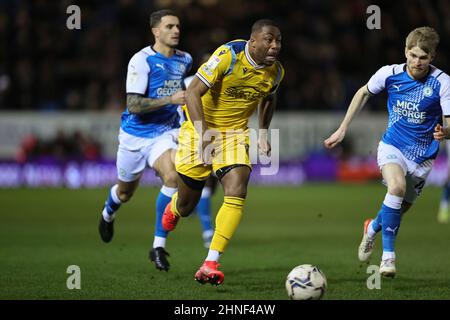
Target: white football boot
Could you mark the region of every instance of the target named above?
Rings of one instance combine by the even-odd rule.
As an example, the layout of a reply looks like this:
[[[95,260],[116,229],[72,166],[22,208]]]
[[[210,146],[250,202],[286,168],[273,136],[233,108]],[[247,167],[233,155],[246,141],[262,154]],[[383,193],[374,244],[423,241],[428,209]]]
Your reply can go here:
[[[392,278],[394,278],[396,274],[395,259],[385,259],[387,260],[382,260],[380,266],[380,274],[385,277]]]
[[[358,257],[361,262],[368,262],[373,251],[374,244],[375,238],[371,238],[368,236],[367,229],[373,219],[366,219],[364,223],[363,236],[363,237],[358,249]]]

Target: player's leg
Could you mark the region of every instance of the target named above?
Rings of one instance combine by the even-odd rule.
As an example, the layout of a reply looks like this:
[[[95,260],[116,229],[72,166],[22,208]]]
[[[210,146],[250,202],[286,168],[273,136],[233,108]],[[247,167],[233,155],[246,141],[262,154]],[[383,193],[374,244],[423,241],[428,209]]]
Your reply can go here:
[[[180,217],[185,217],[191,214],[197,205],[206,180],[211,172],[211,166],[205,166],[200,159],[197,146],[200,145],[199,137],[190,121],[185,121],[180,128],[178,148],[175,157],[175,166],[178,174],[177,179],[178,191],[172,197],[172,199],[165,209],[162,220],[162,225],[165,231],[172,231],[178,223]]]
[[[111,187],[109,194],[105,202],[100,220],[99,227],[99,232],[102,240],[107,243],[111,241],[113,237],[114,231],[114,223],[115,215],[116,211],[120,208],[121,204],[127,202],[131,198],[139,183],[139,179],[131,182],[125,182],[118,179],[118,183]]]
[[[224,201],[216,217],[216,223],[214,235],[205,261],[200,269],[196,273],[195,278],[198,282],[203,283],[209,282],[214,285],[218,285],[222,283],[224,279],[224,274],[216,269],[219,267],[218,261],[220,256],[225,250],[229,242],[233,236],[240,222],[247,193],[247,187],[251,172],[251,168],[246,165],[237,164],[220,169],[218,175],[224,189]]]
[[[198,212],[198,216],[202,227],[202,236],[204,243],[204,247],[209,248],[214,231],[212,226],[211,219],[211,197],[217,183],[217,179],[212,175],[210,175],[206,182],[205,186],[202,191],[200,199],[197,205],[196,210]]]
[[[173,157],[174,149],[169,149],[165,151],[151,164],[163,182],[163,186],[161,188],[156,201],[155,229],[153,245],[149,255],[151,261],[154,262],[157,269],[168,271],[170,266],[170,265],[167,259],[168,253],[165,249],[166,245],[166,241],[168,233],[162,228],[162,218],[165,208],[170,201],[172,196],[177,190],[177,174],[173,162]]]
[[[163,215],[162,222],[163,229],[168,232],[172,231],[177,225],[179,218],[189,216],[195,209],[201,196],[202,190],[205,184],[205,180],[197,180],[178,172],[178,181],[177,179],[178,190],[172,197],[171,201],[166,207]]]
[[[116,164],[118,175],[118,183],[111,187],[103,208],[99,224],[99,231],[101,238],[104,242],[111,242],[114,232],[114,223],[115,215],[121,204],[130,200],[139,184],[140,177],[145,167],[145,158],[139,151],[130,151],[126,146],[122,144],[124,137],[120,135],[121,143],[118,148]]]
[[[390,277],[394,277],[396,272],[395,263],[395,241],[399,230],[401,219],[401,209],[404,199],[406,191],[406,184],[405,173],[403,169],[399,164],[393,163],[388,163],[382,167],[382,174],[387,185],[388,191],[383,202],[380,212],[381,220],[382,233],[383,251],[382,260],[380,268],[380,273],[385,276]]]
[[[403,197],[397,197],[398,190],[394,189],[394,185],[402,184],[396,180],[403,180],[403,185],[406,183],[404,182],[407,169],[407,164],[401,152],[396,148],[381,141],[378,146],[377,161],[384,178],[383,168],[387,168],[387,172],[388,178],[391,177],[389,168],[394,168],[393,170],[401,177],[397,179],[390,179],[390,188],[385,178],[383,182],[388,188],[388,192],[378,213],[374,219],[368,219],[364,222],[363,237],[358,249],[358,259],[363,262],[368,262],[373,251],[375,239],[378,232],[382,231],[383,223],[383,218],[387,211],[395,207],[400,209],[403,202]]]
[[[367,219],[366,222],[367,234],[369,238],[375,238],[376,234],[380,231],[382,230],[382,212],[381,208],[377,215],[374,219]],[[401,219],[405,213],[409,210],[412,205],[413,204],[405,200],[403,200],[400,211],[401,213]]]

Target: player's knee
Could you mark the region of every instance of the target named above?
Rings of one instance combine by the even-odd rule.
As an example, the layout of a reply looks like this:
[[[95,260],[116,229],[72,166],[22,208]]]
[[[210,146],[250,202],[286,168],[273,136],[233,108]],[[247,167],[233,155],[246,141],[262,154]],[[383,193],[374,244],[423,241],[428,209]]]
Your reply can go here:
[[[237,197],[245,199],[247,194],[247,186],[244,184],[238,184],[234,185],[226,186],[224,192],[225,196],[230,196]]]
[[[162,178],[164,185],[169,187],[176,188],[177,186],[178,173],[174,170],[169,170],[171,171],[165,172],[162,176]]]
[[[190,215],[193,211],[195,209],[196,203],[193,202],[192,199],[182,199],[179,197],[178,196],[177,203],[177,209],[181,216],[185,217]]]
[[[397,182],[388,187],[388,193],[394,195],[398,197],[402,197],[402,199],[405,195],[406,190],[406,186],[405,183],[401,182]]]
[[[130,200],[133,195],[133,192],[126,191],[122,191],[118,190],[117,193],[118,197],[122,203],[124,203]]]

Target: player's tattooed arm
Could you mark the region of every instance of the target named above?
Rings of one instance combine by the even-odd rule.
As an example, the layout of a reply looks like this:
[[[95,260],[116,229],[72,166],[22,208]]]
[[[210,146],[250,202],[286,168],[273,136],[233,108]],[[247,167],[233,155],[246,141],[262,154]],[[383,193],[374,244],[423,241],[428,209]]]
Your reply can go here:
[[[157,110],[168,104],[171,104],[172,102],[171,96],[165,97],[158,99],[153,99],[144,97],[138,94],[127,94],[127,106],[130,113],[135,114],[140,114],[149,112]]]
[[[130,113],[135,114],[140,114],[149,112],[157,110],[161,108],[166,105],[171,104],[180,105],[185,104],[185,90],[179,90],[171,96],[164,97],[159,99],[153,99],[144,97],[138,94],[127,94],[127,106]]]

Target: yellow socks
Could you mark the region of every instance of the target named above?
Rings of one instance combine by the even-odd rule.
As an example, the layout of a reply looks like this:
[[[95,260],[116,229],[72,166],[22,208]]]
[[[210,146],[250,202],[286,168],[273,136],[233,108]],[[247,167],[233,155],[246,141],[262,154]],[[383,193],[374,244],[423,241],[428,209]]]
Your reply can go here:
[[[232,237],[238,226],[241,219],[245,199],[237,197],[225,196],[223,204],[220,209],[216,217],[216,223],[215,232],[211,243],[210,250],[215,250],[222,253],[225,249],[229,241]]]

